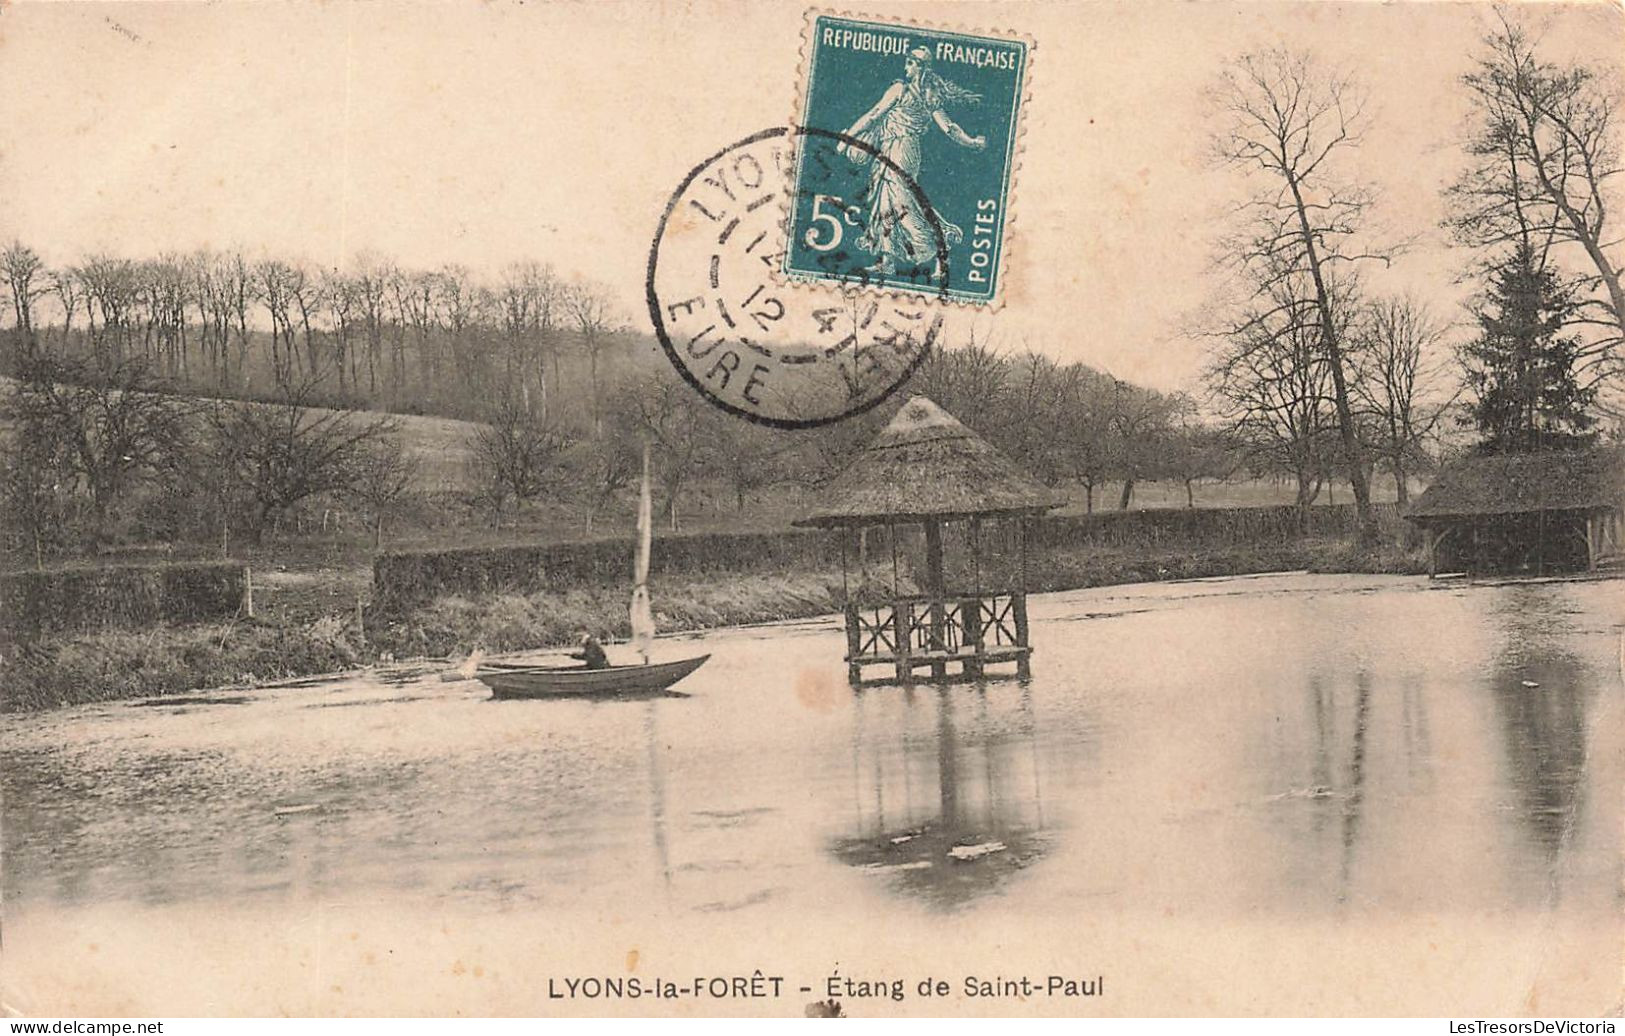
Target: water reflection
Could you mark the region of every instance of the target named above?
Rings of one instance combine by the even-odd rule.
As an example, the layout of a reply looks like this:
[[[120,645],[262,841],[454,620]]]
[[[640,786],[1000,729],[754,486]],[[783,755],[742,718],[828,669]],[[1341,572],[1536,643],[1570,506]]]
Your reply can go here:
[[[449,910],[547,911],[562,916],[759,912],[762,917],[813,917],[833,901],[927,913],[977,910],[1155,911],[1160,916],[1338,918],[1549,903],[1559,880],[1565,907],[1618,894],[1620,824],[1610,789],[1621,713],[1616,702],[1617,590],[1598,584],[1428,590],[1415,583],[1278,577],[1198,585],[1115,588],[1046,597],[1034,605],[1043,643],[1032,682],[849,691],[839,677],[840,630],[833,624],[706,634],[717,656],[684,699],[491,703],[483,687],[376,680],[248,693],[248,702],[137,708],[111,705],[17,718],[0,733],[5,849],[0,889],[12,911],[129,900],[165,908],[191,901],[275,906],[334,901],[432,902]],[[950,852],[999,844],[968,860]]]
[[[1334,897],[1340,903],[1347,902],[1354,884],[1356,858],[1364,819],[1373,721],[1373,677],[1365,667],[1359,667],[1346,677],[1352,688],[1351,716],[1342,715],[1343,704],[1349,698],[1338,695],[1342,674],[1332,674],[1317,668],[1310,671],[1305,682],[1313,746],[1309,756],[1310,773],[1308,782],[1278,795],[1278,800],[1299,800],[1309,803],[1309,829],[1324,843],[1330,826],[1336,846]]]
[[[870,689],[858,692],[853,721],[854,810],[849,832],[831,841],[830,851],[837,860],[876,875],[893,891],[940,909],[956,909],[995,891],[1050,852],[1053,834],[1046,827],[1031,683],[997,682],[929,688]]]
[[[651,831],[653,846],[667,896],[671,893],[672,879],[670,855],[667,843],[664,774],[658,730],[658,704],[652,700],[646,703],[643,726],[647,750]]]
[[[1587,666],[1564,645],[1575,632],[1571,616],[1552,593],[1531,587],[1501,600],[1493,614],[1501,638],[1488,684],[1504,746],[1506,776],[1521,831],[1544,861],[1551,880],[1551,895],[1555,900],[1560,890],[1559,857],[1584,805],[1588,706],[1596,691]]]

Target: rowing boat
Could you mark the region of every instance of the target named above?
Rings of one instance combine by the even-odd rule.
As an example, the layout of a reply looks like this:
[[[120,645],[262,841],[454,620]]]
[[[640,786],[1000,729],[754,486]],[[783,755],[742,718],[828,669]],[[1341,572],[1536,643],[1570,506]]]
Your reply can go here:
[[[471,675],[490,687],[496,699],[526,699],[570,697],[626,697],[661,693],[700,667],[710,656],[704,655],[671,662],[651,663],[650,657],[655,631],[648,590],[652,536],[652,511],[648,452],[645,448],[639,499],[637,546],[633,570],[633,585],[629,614],[632,642],[642,659],[642,664],[589,668],[585,666],[566,667],[496,663],[478,664],[474,655],[459,673],[465,678]]]
[[[703,655],[671,662],[616,666],[594,669],[583,667],[522,666],[509,664],[488,664],[475,673],[475,677],[491,688],[495,699],[570,697],[621,697],[662,692],[698,669],[711,656]]]

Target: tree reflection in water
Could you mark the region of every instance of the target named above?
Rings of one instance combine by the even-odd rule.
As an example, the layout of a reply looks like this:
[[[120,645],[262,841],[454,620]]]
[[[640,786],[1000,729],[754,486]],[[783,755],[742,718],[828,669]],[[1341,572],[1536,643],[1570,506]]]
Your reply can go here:
[[[1498,600],[1492,618],[1499,628],[1500,641],[1493,669],[1488,674],[1489,688],[1504,742],[1505,780],[1515,800],[1510,804],[1528,841],[1546,863],[1553,902],[1560,894],[1559,860],[1583,807],[1587,756],[1587,715],[1597,687],[1587,666],[1563,645],[1576,634],[1571,616],[1556,593],[1545,585],[1531,585]]]
[[[853,752],[856,800],[854,832],[830,842],[830,852],[843,863],[874,873],[892,892],[921,900],[936,909],[955,910],[997,890],[1048,854],[1052,833],[1046,829],[1031,686],[1027,683],[981,682],[968,685],[862,690],[854,712]],[[878,714],[900,710],[903,715],[878,723]],[[957,847],[967,859],[950,855]]]

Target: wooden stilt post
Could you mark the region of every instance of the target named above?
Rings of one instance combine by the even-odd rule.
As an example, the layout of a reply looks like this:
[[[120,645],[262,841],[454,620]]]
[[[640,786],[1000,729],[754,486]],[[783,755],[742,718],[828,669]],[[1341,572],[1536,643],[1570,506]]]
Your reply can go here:
[[[1017,638],[1023,650],[1017,659],[1017,676],[1024,679],[1030,677],[1030,645],[1025,590],[1016,590],[1012,596],[1013,613]]]
[[[246,618],[252,619],[254,615],[253,584],[251,566],[245,566],[244,577],[243,611]]]
[[[1029,637],[1026,604],[1027,578],[1027,518],[1024,514],[1019,520],[1018,528],[1020,563],[1020,586],[1013,592],[1012,603],[1018,643],[1022,650],[1017,659],[1017,674],[1020,679],[1030,678],[1030,659],[1031,649]]]
[[[982,593],[980,573],[980,520],[973,517],[970,522],[973,568],[973,594],[961,602],[961,617],[964,628],[965,641],[971,645],[975,658],[963,663],[964,673],[979,678],[985,674],[984,656],[985,652],[984,634],[982,620]]]
[[[925,522],[925,536],[927,560],[927,588],[930,623],[927,644],[928,650],[935,654],[947,651],[943,632],[946,619],[944,607],[945,582],[943,570],[942,534],[940,521],[932,519]],[[933,679],[942,680],[946,674],[946,661],[932,660],[931,671]]]
[[[854,685],[861,683],[862,672],[860,660],[860,620],[857,604],[848,598],[843,604],[845,617],[849,682]]]
[[[899,568],[897,546],[896,526],[888,523],[888,539],[890,544],[893,580],[893,598],[897,597],[899,593]]]
[[[961,600],[961,615],[964,626],[964,635],[966,643],[972,647],[974,657],[965,659],[963,666],[965,674],[970,676],[981,677],[984,672],[985,642],[981,611],[982,599],[979,591]]]
[[[896,649],[896,678],[898,682],[908,684],[913,682],[913,676],[911,635],[913,612],[913,602],[905,600],[894,600],[893,618]]]
[[[1598,522],[1597,517],[1587,513],[1585,520],[1586,524],[1586,540],[1588,559],[1587,570],[1595,573],[1597,565],[1597,543],[1598,537],[1594,530]]]
[[[848,581],[847,547],[848,531],[843,528],[839,531],[843,597],[843,601],[851,599]]]
[[[1537,567],[1537,576],[1543,576],[1546,551],[1545,512],[1543,507],[1537,513],[1536,559]]]

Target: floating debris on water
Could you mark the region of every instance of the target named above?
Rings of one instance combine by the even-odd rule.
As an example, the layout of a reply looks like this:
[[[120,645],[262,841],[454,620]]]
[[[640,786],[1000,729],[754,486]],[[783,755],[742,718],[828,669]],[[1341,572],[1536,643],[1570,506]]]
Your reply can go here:
[[[318,810],[321,805],[314,803],[308,803],[274,808],[273,813],[274,816],[285,816],[305,813]]]
[[[1279,801],[1295,799],[1316,799],[1332,797],[1335,793],[1330,787],[1321,785],[1295,789],[1269,796],[1265,801]]]
[[[992,853],[1005,851],[1007,847],[1003,842],[993,841],[970,846],[956,846],[949,850],[947,855],[960,862],[975,860]]]

